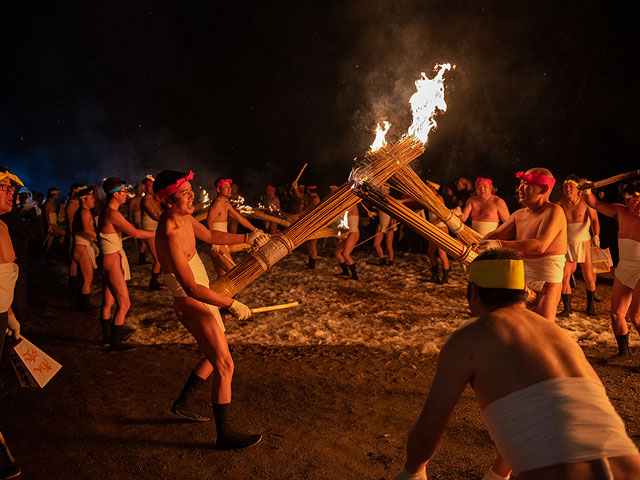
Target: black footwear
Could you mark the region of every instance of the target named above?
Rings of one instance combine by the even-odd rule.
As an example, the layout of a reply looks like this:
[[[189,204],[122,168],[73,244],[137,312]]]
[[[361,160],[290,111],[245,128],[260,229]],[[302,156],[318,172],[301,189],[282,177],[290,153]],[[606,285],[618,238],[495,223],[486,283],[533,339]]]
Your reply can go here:
[[[576,287],[576,283],[575,278],[573,273],[570,277],[570,286],[571,288],[575,288]]]
[[[109,346],[111,342],[111,319],[102,319],[101,317],[100,323],[101,321],[102,341],[102,345],[105,346]]]
[[[628,342],[628,338],[629,334],[628,333],[624,335],[616,335],[615,338],[619,349],[618,353],[613,358],[627,359],[630,358],[630,351]]]
[[[561,294],[562,302],[563,302],[564,310],[555,316],[560,317],[568,317],[572,314],[571,295],[572,294]]]
[[[393,260],[389,260],[387,264],[387,266],[393,266],[394,262]]]
[[[1,466],[0,469],[0,480],[6,480],[16,478],[20,476],[22,472],[20,468],[15,464],[9,464],[11,465]]]
[[[448,277],[449,269],[443,269],[443,274],[442,279],[437,283],[442,284],[447,284],[448,282]]]
[[[136,346],[122,343],[123,331],[123,325],[116,325],[111,324],[111,340],[110,344],[108,348],[109,351],[128,351],[137,348]]]
[[[595,308],[594,302],[595,290],[593,291],[586,290],[587,300],[587,308],[586,312],[588,316],[596,316],[597,314]]]
[[[220,450],[235,450],[250,447],[259,443],[262,439],[262,435],[258,434],[244,434],[237,432],[230,427],[229,415],[230,411],[230,403],[224,404],[220,404],[212,403],[213,412],[216,424],[217,437],[216,448]]]
[[[150,262],[146,260],[146,251],[144,252],[139,253],[138,265],[145,265],[150,263]]]
[[[306,264],[305,268],[310,269],[315,269],[315,265],[316,259],[310,258],[309,259],[307,265]]]
[[[149,290],[152,291],[157,291],[162,289],[163,285],[159,282],[158,278],[160,274],[158,273],[152,273],[151,279],[149,285]]]
[[[100,307],[97,306],[92,304],[90,300],[90,293],[86,294],[80,294],[79,301],[80,305],[80,309],[81,311],[86,312],[94,310]]]
[[[439,283],[439,277],[438,270],[439,270],[437,265],[431,268],[431,276],[428,280],[427,278],[427,282],[434,283]]]
[[[355,262],[354,264],[348,265],[348,267],[351,272],[351,277],[349,277],[353,280],[359,280],[356,270],[356,267]]]
[[[192,371],[179,396],[173,404],[171,408],[171,412],[184,418],[197,422],[203,422],[210,421],[211,418],[196,411],[196,403],[194,396],[205,382],[205,380],[201,378]]]
[[[350,275],[349,270],[347,266],[346,262],[342,262],[344,263],[339,263],[340,268],[341,266],[342,271],[338,274],[336,275],[343,276],[348,276]]]

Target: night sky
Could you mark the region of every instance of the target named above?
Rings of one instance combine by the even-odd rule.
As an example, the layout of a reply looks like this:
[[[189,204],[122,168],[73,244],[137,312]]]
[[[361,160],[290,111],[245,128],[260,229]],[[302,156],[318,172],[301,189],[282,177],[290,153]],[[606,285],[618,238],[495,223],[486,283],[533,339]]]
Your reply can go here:
[[[217,176],[232,177],[249,197],[267,184],[289,184],[306,161],[309,165],[300,183],[318,184],[325,195],[327,185],[345,183],[355,156],[361,156],[372,142],[375,123],[385,118],[392,123],[390,140],[403,134],[411,121],[408,101],[422,70],[431,76],[435,63],[451,62],[457,68],[446,76],[448,110],[431,136],[428,150],[413,166],[438,183],[450,183],[458,177],[488,176],[510,192],[515,185],[514,171],[545,165],[558,177],[574,172],[595,180],[640,167],[636,153],[638,101],[637,32],[635,16],[611,2],[516,2],[396,1],[272,2],[223,4],[219,2],[177,2],[171,7],[158,7],[155,2],[83,2],[66,8],[18,2],[2,5],[3,83],[0,110],[0,162],[16,172],[30,187],[41,191],[54,185],[66,192],[71,182],[100,183],[104,176],[119,176],[133,183],[164,168],[196,171],[195,183],[209,186]]]

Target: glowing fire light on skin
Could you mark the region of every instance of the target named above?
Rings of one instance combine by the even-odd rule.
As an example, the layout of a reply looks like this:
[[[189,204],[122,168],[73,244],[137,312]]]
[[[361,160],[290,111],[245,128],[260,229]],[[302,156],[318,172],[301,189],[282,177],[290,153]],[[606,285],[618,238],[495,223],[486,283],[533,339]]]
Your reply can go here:
[[[378,122],[375,132],[376,136],[374,141],[370,148],[371,152],[375,152],[387,144],[385,137],[390,128],[391,124],[387,121],[383,121],[383,126],[382,128]]]
[[[340,221],[338,226],[337,228],[338,232],[338,236],[341,236],[341,234],[345,233],[349,230],[348,217],[348,211],[345,211],[344,215]]]
[[[426,74],[422,72],[422,78],[418,79],[415,83],[417,91],[409,100],[413,113],[413,122],[408,131],[408,135],[412,135],[426,146],[429,132],[436,127],[435,117],[439,112],[446,113],[447,106],[444,100],[444,73],[452,68],[450,63],[438,65],[433,69],[437,72],[433,79],[427,78]]]

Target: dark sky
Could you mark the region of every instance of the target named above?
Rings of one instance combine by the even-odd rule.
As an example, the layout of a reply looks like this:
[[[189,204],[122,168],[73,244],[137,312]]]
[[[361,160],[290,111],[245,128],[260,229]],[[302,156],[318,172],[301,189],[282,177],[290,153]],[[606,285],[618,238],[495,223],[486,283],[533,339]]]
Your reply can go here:
[[[222,2],[176,2],[170,7],[158,7],[155,2],[84,2],[65,7],[16,2],[2,6],[3,84],[0,107],[0,162],[18,173],[33,188],[41,190],[56,184],[64,193],[71,182],[96,183],[106,176],[118,175],[134,183],[143,176],[167,168],[196,171],[196,183],[210,185],[217,176],[232,177],[245,192],[262,190],[267,183],[289,184],[305,162],[310,163],[301,181],[326,186],[345,182],[354,157],[363,154],[373,139],[372,129],[383,117],[392,123],[390,138],[398,138],[410,124],[409,100],[421,71],[431,74],[435,63],[452,62],[457,68],[446,76],[448,112],[440,118],[426,153],[414,163],[417,170],[443,184],[462,176],[490,176],[510,190],[515,184],[513,171],[544,165],[560,177],[573,172],[597,179],[640,167],[636,152],[638,102],[637,27],[631,12],[607,2],[579,1],[506,2],[406,1],[381,2],[345,1],[236,3],[222,7]]]

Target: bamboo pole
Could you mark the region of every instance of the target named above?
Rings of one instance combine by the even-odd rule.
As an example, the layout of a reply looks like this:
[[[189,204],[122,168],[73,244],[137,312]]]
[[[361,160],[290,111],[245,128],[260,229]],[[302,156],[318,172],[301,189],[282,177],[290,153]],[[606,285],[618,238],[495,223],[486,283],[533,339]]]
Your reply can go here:
[[[297,183],[305,169],[306,169],[307,165],[307,163],[305,163],[300,171],[298,175],[292,184],[293,186],[297,185]]]

